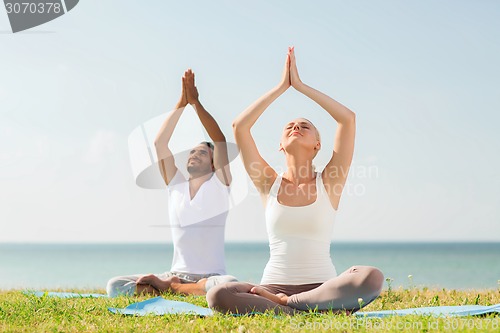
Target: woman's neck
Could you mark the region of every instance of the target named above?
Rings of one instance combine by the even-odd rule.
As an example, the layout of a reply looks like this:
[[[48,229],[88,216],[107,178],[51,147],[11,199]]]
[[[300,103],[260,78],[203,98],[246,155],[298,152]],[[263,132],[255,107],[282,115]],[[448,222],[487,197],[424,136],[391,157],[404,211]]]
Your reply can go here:
[[[315,170],[311,159],[302,158],[294,156],[289,155],[287,158],[287,169],[283,175],[283,177],[292,182],[298,185],[302,183],[308,182],[315,177]]]

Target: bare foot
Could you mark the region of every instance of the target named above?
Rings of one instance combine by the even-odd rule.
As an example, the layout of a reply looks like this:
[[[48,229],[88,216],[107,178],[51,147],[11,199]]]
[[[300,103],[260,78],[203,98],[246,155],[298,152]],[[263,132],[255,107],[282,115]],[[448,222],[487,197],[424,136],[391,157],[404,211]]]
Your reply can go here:
[[[273,294],[270,292],[259,286],[254,286],[249,292],[266,298],[272,301],[281,305],[287,306],[288,295],[287,297],[284,293]]]
[[[181,282],[180,278],[176,276],[171,276],[164,280],[160,280],[161,282],[162,283],[158,286],[160,291],[174,291],[174,290],[173,286],[176,284],[180,284]]]

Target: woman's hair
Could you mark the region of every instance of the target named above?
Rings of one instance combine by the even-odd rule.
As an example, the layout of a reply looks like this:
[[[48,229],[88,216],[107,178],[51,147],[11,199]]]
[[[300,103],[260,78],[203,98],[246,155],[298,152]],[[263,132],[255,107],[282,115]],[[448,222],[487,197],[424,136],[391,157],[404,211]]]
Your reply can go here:
[[[314,128],[316,131],[316,135],[317,139],[321,144],[321,138],[320,133],[316,126],[308,119],[306,118],[302,118],[308,121]]]
[[[302,118],[304,119],[310,123],[314,128],[316,132],[316,138],[320,143],[321,145],[321,137],[319,131],[315,125],[308,119],[306,118]],[[313,158],[315,158],[317,154],[319,151],[319,149],[315,150],[315,153]],[[313,169],[315,169],[315,167],[313,164]]]

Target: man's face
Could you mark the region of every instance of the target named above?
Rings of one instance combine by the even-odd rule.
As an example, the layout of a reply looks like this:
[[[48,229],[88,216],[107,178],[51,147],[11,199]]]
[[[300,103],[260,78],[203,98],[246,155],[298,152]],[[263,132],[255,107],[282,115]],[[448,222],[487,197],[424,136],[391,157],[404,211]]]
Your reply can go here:
[[[200,144],[193,148],[190,152],[189,157],[187,163],[187,169],[190,174],[196,173],[197,174],[205,174],[213,171],[213,164],[212,151],[208,146],[204,144]]]

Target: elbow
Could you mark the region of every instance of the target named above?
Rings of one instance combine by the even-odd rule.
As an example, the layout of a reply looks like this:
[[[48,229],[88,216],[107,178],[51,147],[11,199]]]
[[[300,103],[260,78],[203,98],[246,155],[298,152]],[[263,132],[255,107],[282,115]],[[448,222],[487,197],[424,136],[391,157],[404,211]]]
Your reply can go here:
[[[221,132],[221,134],[214,138],[213,139],[214,143],[226,143],[226,138]]]
[[[239,122],[236,118],[232,123],[232,126],[233,130],[237,128],[239,126]]]
[[[154,145],[156,148],[167,145],[168,144],[165,139],[160,136],[159,136],[157,137],[156,137],[154,141]]]
[[[355,125],[356,123],[356,114],[352,111],[349,110],[348,116],[346,117],[345,122],[348,124]]]
[[[249,122],[244,119],[238,119],[238,118],[234,120],[232,124],[233,132],[236,136],[238,133],[249,132],[252,126],[252,125],[248,123]]]
[[[235,133],[240,130],[241,126],[240,120],[239,122],[237,119],[233,121],[232,126],[233,132]]]
[[[243,119],[239,119],[241,118],[239,117],[235,119],[232,124],[233,131],[240,131],[244,129],[245,128],[249,128],[252,126],[250,125],[249,125],[247,120]]]

